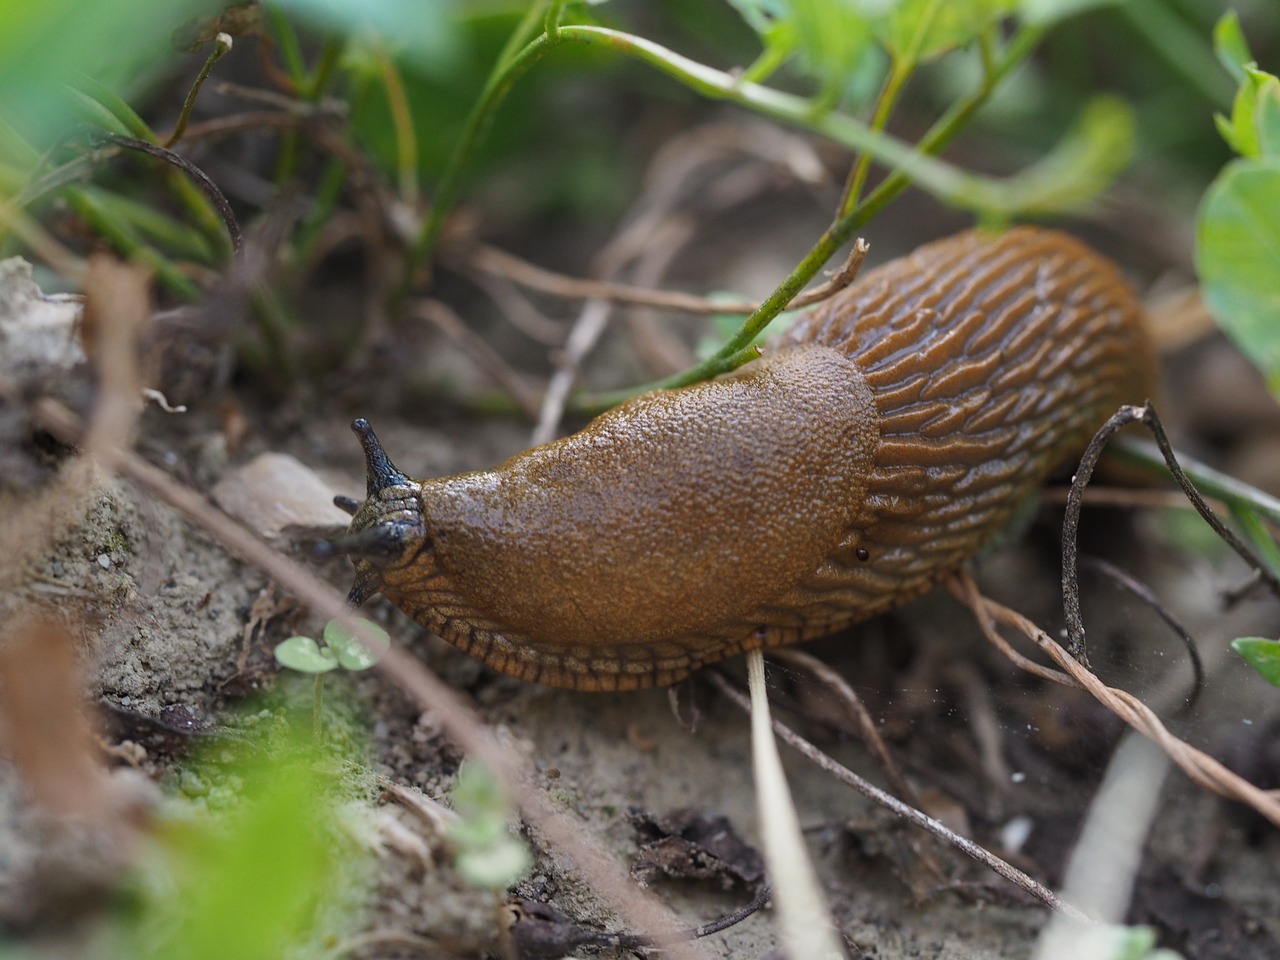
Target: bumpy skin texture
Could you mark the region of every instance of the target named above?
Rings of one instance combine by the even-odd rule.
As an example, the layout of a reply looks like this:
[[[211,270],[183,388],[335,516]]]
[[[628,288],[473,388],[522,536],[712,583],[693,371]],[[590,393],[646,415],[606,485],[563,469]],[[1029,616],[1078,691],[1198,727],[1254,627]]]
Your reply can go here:
[[[413,618],[499,671],[538,682],[587,690],[611,690],[670,683],[703,665],[751,648],[790,643],[829,632],[923,594],[990,540],[1025,496],[1080,448],[1117,406],[1152,395],[1155,364],[1138,303],[1112,265],[1065,235],[1024,227],[995,238],[971,232],[932,244],[876,270],[801,320],[773,354],[717,381],[637,398],[599,417],[578,433],[519,455],[492,470],[433,480],[370,481],[370,497],[356,510],[348,540],[362,537],[354,598],[381,592]]]

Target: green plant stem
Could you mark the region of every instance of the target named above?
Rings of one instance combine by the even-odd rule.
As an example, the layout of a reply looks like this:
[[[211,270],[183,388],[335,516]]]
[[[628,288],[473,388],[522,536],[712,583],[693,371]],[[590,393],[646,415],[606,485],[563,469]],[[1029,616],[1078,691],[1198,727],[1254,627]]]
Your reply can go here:
[[[99,122],[109,129],[111,125],[105,118],[114,119],[128,134],[146,142],[159,145],[159,138],[133,108],[108,87],[88,76],[78,78],[75,90],[85,108],[99,110]],[[224,223],[207,198],[186,176],[175,170],[167,169],[164,174],[170,187],[201,229],[222,255],[228,256],[232,251],[224,229]]]
[[[190,225],[175,219],[159,211],[154,205],[142,203],[108,191],[87,185],[79,188],[89,194],[108,216],[135,228],[139,235],[159,243],[163,248],[177,256],[211,266],[217,262],[217,255],[205,235]]]
[[[321,672],[315,674],[313,701],[313,721],[312,732],[313,740],[318,743],[321,737],[323,701],[323,685],[325,673]]]
[[[1132,28],[1184,81],[1210,104],[1225,109],[1231,104],[1235,86],[1222,69],[1209,44],[1199,30],[1190,26],[1165,3],[1154,0],[1127,0],[1115,6],[1118,12],[1127,19]]]
[[[430,212],[411,250],[399,285],[393,298],[393,306],[404,300],[419,273],[432,256],[444,223],[456,200],[464,172],[476,145],[486,130],[495,110],[519,77],[537,62],[551,47],[545,34],[524,46],[520,46],[539,21],[540,3],[534,3],[504,48],[464,126],[461,137],[440,180]]]
[[[914,64],[893,56],[889,73],[879,96],[870,128],[879,132],[884,130],[905,84],[914,69]],[[838,211],[838,217],[846,217],[856,209],[871,166],[871,155],[865,151],[860,153],[849,175]]]
[[[306,87],[309,93],[308,99],[312,101],[318,100],[330,83],[341,56],[343,44],[336,40],[330,40],[325,44],[319,63],[311,75]]]
[[[461,138],[440,181],[434,205],[412,249],[395,300],[402,300],[419,271],[432,255],[445,219],[454,204],[467,163],[497,108],[515,81],[559,43],[571,42],[603,47],[648,64],[706,98],[730,101],[768,117],[810,130],[850,149],[861,151],[923,185],[945,202],[991,214],[1007,216],[1028,206],[1042,211],[1059,199],[1076,200],[1081,189],[1074,181],[1062,182],[1064,164],[1052,154],[1041,163],[1051,164],[1051,177],[1035,166],[1005,180],[971,174],[935,159],[923,146],[914,147],[838,112],[815,115],[810,100],[744,81],[740,77],[702,65],[643,38],[600,27],[571,25],[560,27],[554,43],[543,33],[494,70],[468,119]],[[1040,41],[1043,28],[1024,25],[1011,41],[991,75],[1002,77]],[[1096,171],[1066,169],[1083,177]]]
[[[125,133],[153,143],[158,142],[154,133],[142,118],[118,95],[108,87],[91,77],[82,76],[77,79],[75,90],[86,100],[104,109],[119,122]]]
[[[1280,499],[1242,482],[1182,453],[1178,453],[1178,461],[1202,495],[1219,500],[1233,508],[1239,507],[1262,516],[1274,523],[1280,523]],[[1150,442],[1122,436],[1113,439],[1108,451],[1127,462],[1143,468],[1155,475],[1167,478],[1168,470],[1163,457],[1156,445]]]
[[[402,78],[393,61],[385,49],[380,47],[375,54],[391,117],[396,146],[398,191],[400,200],[412,209],[417,207],[417,195],[418,148],[412,115]]]
[[[559,31],[566,0],[550,0],[547,9],[544,22],[544,31],[552,43],[559,41]]]
[[[1252,548],[1274,577],[1280,578],[1280,546],[1268,530],[1256,511],[1237,504],[1231,504],[1231,514],[1246,541]]]
[[[275,38],[288,75],[295,85],[295,93],[301,94],[306,87],[307,74],[298,39],[287,17],[276,3],[267,4],[267,11]]]
[[[215,63],[232,48],[231,38],[225,34],[219,33],[213,41],[213,47],[188,92],[183,104],[179,117],[171,134],[162,145],[170,148],[179,141],[185,132],[201,88],[208,77]]]
[[[327,41],[319,63],[313,74],[308,74],[303,62],[296,35],[287,20],[273,10],[273,27],[280,39],[280,44],[297,97],[307,103],[314,103],[320,99],[332,77],[342,49],[336,40]],[[302,140],[299,131],[291,130],[281,140],[274,173],[274,183],[283,190],[285,185],[295,174],[301,153]]]
[[[855,209],[832,224],[800,263],[714,356],[676,375],[629,390],[593,397],[577,406],[588,411],[606,409],[637,393],[657,389],[671,389],[706,380],[730,371],[756,357],[757,351],[752,342],[764,329],[811,280],[836,251],[854,236],[855,231],[874,216],[911,184],[912,178],[907,171],[899,169],[891,173]],[[952,106],[921,139],[917,147],[922,153],[932,155],[942,150],[962,130],[1007,74],[1028,56],[1043,35],[1041,28],[1026,26],[1012,38],[1003,56],[986,75],[978,89]]]

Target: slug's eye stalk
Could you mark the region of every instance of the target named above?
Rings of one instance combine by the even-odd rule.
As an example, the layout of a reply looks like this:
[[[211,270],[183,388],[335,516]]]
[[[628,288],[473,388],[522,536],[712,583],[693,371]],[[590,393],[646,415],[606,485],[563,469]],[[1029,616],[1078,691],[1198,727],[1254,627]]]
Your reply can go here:
[[[366,458],[367,478],[367,496],[371,497],[388,487],[403,485],[411,481],[397,469],[386,454],[368,421],[362,417],[353,421],[351,428],[360,441]]]
[[[334,504],[352,516],[350,528],[345,534],[315,543],[311,550],[313,558],[321,560],[340,555],[348,556],[356,563],[357,583],[352,596],[366,596],[376,592],[380,580],[375,570],[384,571],[410,562],[428,541],[423,522],[421,501],[417,498],[421,486],[403,474],[391,463],[368,422],[358,418],[351,426],[363,446],[366,460],[368,497],[362,502],[343,496],[334,497]]]

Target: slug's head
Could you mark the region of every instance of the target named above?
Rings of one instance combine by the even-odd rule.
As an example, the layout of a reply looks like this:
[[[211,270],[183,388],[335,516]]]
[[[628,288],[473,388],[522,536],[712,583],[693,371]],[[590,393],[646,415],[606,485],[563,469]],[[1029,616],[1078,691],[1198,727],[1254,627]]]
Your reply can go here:
[[[343,496],[334,497],[335,504],[353,516],[347,534],[315,544],[313,553],[318,559],[344,553],[352,558],[356,568],[356,579],[348,597],[350,604],[359,605],[379,591],[384,579],[384,573],[412,562],[428,540],[420,496],[421,484],[405,476],[390,461],[368,422],[361,418],[352,422],[352,429],[361,442],[366,459],[367,475],[367,498],[362,502]]]

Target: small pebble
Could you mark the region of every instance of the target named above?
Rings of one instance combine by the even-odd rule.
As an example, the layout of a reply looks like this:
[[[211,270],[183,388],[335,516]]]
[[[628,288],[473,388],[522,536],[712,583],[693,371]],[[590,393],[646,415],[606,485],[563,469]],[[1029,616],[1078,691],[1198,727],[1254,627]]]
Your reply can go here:
[[[109,569],[111,565],[110,557],[106,554],[100,554],[97,558],[97,562],[100,567],[104,569]]]

